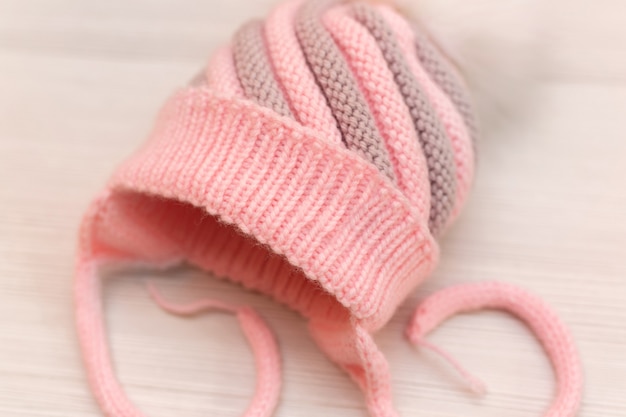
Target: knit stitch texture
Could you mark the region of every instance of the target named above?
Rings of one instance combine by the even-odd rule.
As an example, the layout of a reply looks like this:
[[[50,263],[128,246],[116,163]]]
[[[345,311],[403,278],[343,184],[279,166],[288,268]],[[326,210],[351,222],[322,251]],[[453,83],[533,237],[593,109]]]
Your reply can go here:
[[[460,74],[424,33],[389,5],[337,0],[291,1],[277,6],[265,21],[250,21],[235,34],[231,43],[217,50],[204,70],[165,103],[145,144],[116,170],[107,186],[90,207],[81,227],[75,289],[78,333],[91,387],[107,417],[139,417],[143,414],[127,399],[112,370],[101,313],[99,267],[105,264],[151,264],[159,268],[185,262],[269,296],[302,314],[321,349],[354,379],[363,392],[369,412],[375,417],[396,417],[387,362],[371,335],[387,323],[401,302],[434,270],[439,258],[438,238],[450,227],[466,202],[474,172],[474,155],[478,133],[468,93]],[[546,415],[554,417],[574,416],[580,400],[582,379],[576,351],[566,328],[542,301],[522,290],[502,284],[487,283],[445,290],[428,298],[418,310],[406,333],[411,341],[444,355],[478,391],[481,384],[444,352],[423,339],[440,322],[454,313],[485,308],[504,309],[526,321],[544,346],[555,366],[558,385],[557,397]],[[185,306],[172,305],[152,287],[150,292],[158,304],[172,314],[191,315],[211,308],[236,314],[257,360],[257,391],[245,415],[265,417],[273,413],[280,393],[280,359],[274,337],[258,314],[244,306],[231,306],[212,299]]]

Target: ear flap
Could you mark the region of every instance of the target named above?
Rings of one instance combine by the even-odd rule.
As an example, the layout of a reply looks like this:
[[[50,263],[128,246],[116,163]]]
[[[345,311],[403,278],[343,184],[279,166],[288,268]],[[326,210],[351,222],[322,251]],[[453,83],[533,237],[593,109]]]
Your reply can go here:
[[[175,245],[164,238],[148,234],[149,229],[141,229],[141,223],[124,211],[130,208],[125,206],[123,195],[106,192],[92,204],[82,224],[76,266],[74,291],[77,331],[89,382],[95,397],[107,416],[116,417],[143,417],[143,412],[139,411],[126,395],[113,370],[104,323],[102,300],[102,278],[98,275],[100,267],[108,263],[146,262],[161,264],[175,260],[177,256]],[[265,323],[251,308],[234,306],[211,300],[186,306],[179,306],[166,302],[151,286],[151,292],[157,303],[171,314],[192,315],[208,309],[229,312],[236,315],[241,327],[251,346],[257,363],[257,390],[248,408],[244,413],[243,417],[270,417],[277,406],[281,384],[280,360],[277,345],[271,332]],[[142,215],[140,210],[134,215]]]
[[[556,396],[544,417],[572,417],[578,412],[582,391],[582,372],[577,351],[569,331],[550,307],[537,297],[513,285],[494,282],[485,282],[454,286],[432,294],[419,305],[407,329],[406,335],[412,343],[435,351],[451,363],[467,381],[470,387],[481,394],[482,383],[470,374],[446,352],[426,341],[424,337],[441,323],[455,314],[486,309],[499,309],[515,315],[526,324],[542,344],[554,367],[557,385]],[[342,321],[312,321],[309,326],[311,333],[323,351],[337,364],[346,371],[363,391],[368,409],[372,417],[396,417],[397,413],[393,406],[390,374],[387,361],[376,345],[370,333],[353,318]]]
[[[375,343],[371,334],[353,319],[347,318],[343,321],[311,321],[309,325],[310,332],[322,350],[354,380],[363,392],[367,407],[372,417],[396,417],[397,413],[393,406],[391,387],[391,377],[387,361]]]

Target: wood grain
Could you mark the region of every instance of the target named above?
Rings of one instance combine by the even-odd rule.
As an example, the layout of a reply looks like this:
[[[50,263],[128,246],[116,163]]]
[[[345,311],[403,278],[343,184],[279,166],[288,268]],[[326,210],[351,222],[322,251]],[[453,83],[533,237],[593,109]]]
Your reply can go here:
[[[431,280],[407,301],[377,339],[391,362],[396,401],[402,415],[473,416],[539,416],[553,392],[552,374],[539,346],[519,322],[494,312],[455,318],[431,337],[487,382],[490,394],[480,400],[467,395],[453,372],[429,354],[412,349],[401,335],[411,310],[422,296],[440,287],[470,280],[495,279],[521,284],[544,297],[571,327],[582,353],[587,381],[582,416],[626,416],[626,215],[626,59],[622,49],[626,41],[624,1],[604,0],[595,2],[554,0],[551,4],[551,60],[530,113],[482,144],[478,179],[467,210],[443,244],[443,261]],[[81,213],[113,168],[143,140],[161,103],[175,87],[187,81],[206,60],[208,53],[247,18],[264,15],[272,1],[134,1],[4,0],[0,10],[0,415],[39,417],[101,416],[86,386],[74,332],[71,290],[74,246]],[[114,274],[107,283],[107,318],[119,376],[132,398],[150,416],[234,416],[243,410],[252,391],[254,366],[250,352],[232,317],[214,314],[187,321],[165,315],[149,300],[142,282],[153,278],[172,299],[185,300],[213,294],[254,304],[277,332],[284,358],[285,382],[278,416],[365,416],[360,394],[350,381],[318,351],[299,317],[266,299],[195,271],[181,268],[164,272],[136,271]]]

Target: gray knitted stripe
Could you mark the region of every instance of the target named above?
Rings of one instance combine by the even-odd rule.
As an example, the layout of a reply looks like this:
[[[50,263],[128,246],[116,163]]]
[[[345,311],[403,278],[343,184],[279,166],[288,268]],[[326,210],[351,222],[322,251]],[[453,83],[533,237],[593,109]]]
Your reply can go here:
[[[422,90],[406,61],[391,29],[379,13],[369,5],[359,3],[352,6],[353,15],[372,35],[376,40],[391,71],[412,117],[428,166],[431,191],[431,203],[429,221],[430,232],[436,236],[441,232],[451,214],[455,201],[456,185],[454,153],[451,142],[439,119],[436,115],[429,100]]]
[[[330,0],[306,2],[298,12],[295,24],[296,34],[308,64],[326,98],[342,134],[343,140],[349,150],[353,150],[375,166],[385,175],[395,182],[395,176],[385,144],[377,128],[367,103],[342,53],[324,26],[321,20],[321,14],[336,1]]]
[[[475,148],[478,134],[478,130],[471,99],[467,90],[454,69],[449,62],[432,42],[424,32],[414,25],[414,29],[417,55],[423,66],[433,79],[438,86],[447,94],[461,115],[469,131],[473,143]]]
[[[273,70],[267,53],[263,35],[263,23],[259,21],[252,21],[245,25],[235,34],[233,44],[233,54],[236,71],[244,92],[247,97],[255,101],[262,106],[269,108],[284,116],[293,117],[286,99],[277,80],[275,79]]]

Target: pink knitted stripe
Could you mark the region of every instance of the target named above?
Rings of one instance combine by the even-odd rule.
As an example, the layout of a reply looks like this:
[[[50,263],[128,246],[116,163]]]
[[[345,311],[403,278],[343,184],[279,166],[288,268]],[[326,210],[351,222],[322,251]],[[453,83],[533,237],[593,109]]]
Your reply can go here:
[[[207,78],[209,87],[215,91],[218,91],[226,97],[235,97],[242,98],[246,96],[239,82],[234,65],[232,50],[230,46],[224,46],[217,50],[210,62],[207,71]]]
[[[295,16],[304,0],[282,2],[267,18],[265,26],[265,36],[267,40],[267,47],[275,72],[276,77],[282,85],[289,103],[296,117],[302,124],[319,132],[321,136],[334,143],[342,143],[341,133],[323,94],[308,66],[295,34]]]
[[[398,189],[378,174],[376,168],[348,150],[322,139],[314,132],[249,103],[226,100],[215,96],[205,89],[183,91],[172,98],[164,110],[147,147],[119,169],[113,180],[113,189],[152,194],[187,202],[239,228],[307,272],[309,279],[316,281],[371,329],[379,327],[387,320],[406,294],[392,289],[415,287],[433,267],[437,253],[436,245],[421,218]],[[398,266],[405,265],[410,258],[421,261],[399,275],[390,276],[397,268],[389,268],[391,260]]]
[[[428,217],[430,202],[430,185],[428,179],[428,169],[415,131],[412,127],[412,119],[389,69],[375,41],[367,31],[351,17],[345,7],[339,7],[329,10],[324,16],[324,23],[345,56],[363,92],[389,151],[392,164],[396,169],[395,173],[398,180],[398,185],[416,207],[421,216]]]
[[[466,199],[469,191],[474,173],[474,154],[467,126],[451,101],[432,80],[419,63],[415,50],[415,38],[409,23],[390,7],[377,4],[376,9],[388,22],[393,31],[407,61],[413,73],[423,87],[450,137],[455,154],[457,182],[457,196],[452,218],[448,224],[459,214]]]
[[[295,23],[296,33],[309,66],[324,94],[342,133],[342,137],[347,147],[378,168],[380,172],[394,181],[395,177],[384,142],[377,129],[364,97],[350,71],[348,64],[330,35],[321,22],[322,15],[331,7],[336,4],[336,0],[307,1],[299,10]]]
[[[450,217],[455,200],[456,188],[456,181],[454,155],[451,144],[446,132],[437,117],[428,98],[424,93],[418,80],[413,76],[404,56],[398,45],[394,35],[388,25],[374,9],[366,4],[357,3],[352,6],[351,10],[356,20],[368,29],[375,39],[403,95],[405,103],[413,119],[413,124],[418,136],[428,166],[431,195],[430,203],[429,224],[430,230],[435,236],[439,236]]]

